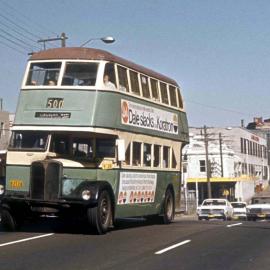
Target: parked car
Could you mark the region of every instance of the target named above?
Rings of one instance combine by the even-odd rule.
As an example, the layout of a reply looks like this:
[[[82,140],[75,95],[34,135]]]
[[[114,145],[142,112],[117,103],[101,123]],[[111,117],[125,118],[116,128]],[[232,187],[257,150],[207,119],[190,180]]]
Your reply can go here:
[[[247,211],[247,220],[251,220],[255,221],[258,219],[269,219],[270,217],[270,197],[265,197],[260,196],[256,197],[253,197],[252,200],[251,204],[246,207]]]
[[[233,208],[233,214],[232,218],[235,219],[245,219],[246,221],[247,217],[246,209],[247,203],[245,202],[231,202],[231,204]]]
[[[224,199],[207,199],[203,201],[203,203],[197,209],[198,220],[206,219],[217,218],[225,220],[230,219],[232,218],[233,210],[233,208],[228,200]]]

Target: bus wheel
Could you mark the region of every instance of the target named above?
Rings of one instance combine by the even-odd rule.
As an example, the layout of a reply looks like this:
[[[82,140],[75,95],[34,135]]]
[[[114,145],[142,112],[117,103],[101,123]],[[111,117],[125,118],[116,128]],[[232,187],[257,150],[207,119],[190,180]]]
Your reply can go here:
[[[10,211],[7,209],[2,209],[1,214],[1,223],[3,227],[6,231],[15,231],[19,228],[19,224],[14,215],[12,215]]]
[[[88,220],[90,225],[91,226],[96,229],[97,233],[100,234],[105,234],[108,230],[110,226],[112,218],[112,204],[109,192],[107,190],[103,190],[100,195],[99,197],[97,206],[92,208],[88,208],[87,213]]]
[[[163,210],[163,220],[162,220],[164,224],[168,224],[172,222],[174,218],[175,210],[175,204],[174,197],[173,193],[171,189],[167,189],[165,195]]]

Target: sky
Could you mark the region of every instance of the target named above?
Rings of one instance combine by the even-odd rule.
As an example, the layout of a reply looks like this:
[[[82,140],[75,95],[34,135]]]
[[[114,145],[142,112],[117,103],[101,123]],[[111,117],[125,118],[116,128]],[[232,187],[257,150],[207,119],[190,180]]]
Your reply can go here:
[[[68,36],[67,47],[79,46],[90,38],[97,38],[105,36],[113,36],[117,41],[112,44],[105,44],[98,40],[91,42],[86,46],[103,49],[175,79],[180,85],[190,126],[197,127],[205,126],[214,127],[240,126],[241,118],[247,124],[252,121],[254,117],[270,118],[270,75],[270,1],[256,0],[166,0],[22,0],[0,0],[0,97],[3,101],[5,111],[15,112],[21,83],[28,58],[28,53],[42,49],[37,39],[55,37],[63,32]],[[54,42],[47,46],[60,46],[60,43]]]

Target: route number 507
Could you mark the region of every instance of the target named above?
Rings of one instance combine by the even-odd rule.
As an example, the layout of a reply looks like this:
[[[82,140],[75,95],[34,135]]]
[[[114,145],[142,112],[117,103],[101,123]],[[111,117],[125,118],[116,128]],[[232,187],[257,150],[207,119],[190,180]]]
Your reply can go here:
[[[64,104],[64,99],[62,98],[48,98],[47,101],[46,108],[59,109],[63,108]]]

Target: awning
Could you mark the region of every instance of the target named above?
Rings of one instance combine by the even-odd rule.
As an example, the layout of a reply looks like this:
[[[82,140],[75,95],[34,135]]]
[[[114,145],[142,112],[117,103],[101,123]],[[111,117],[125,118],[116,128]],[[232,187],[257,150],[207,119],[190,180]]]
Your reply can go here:
[[[218,177],[210,178],[210,182],[216,183],[218,182],[222,183],[223,182],[230,182],[247,181],[254,181],[260,179],[257,177],[253,177],[245,175],[243,175],[239,177],[225,178],[227,177]],[[187,178],[187,183],[207,183],[207,178]]]

